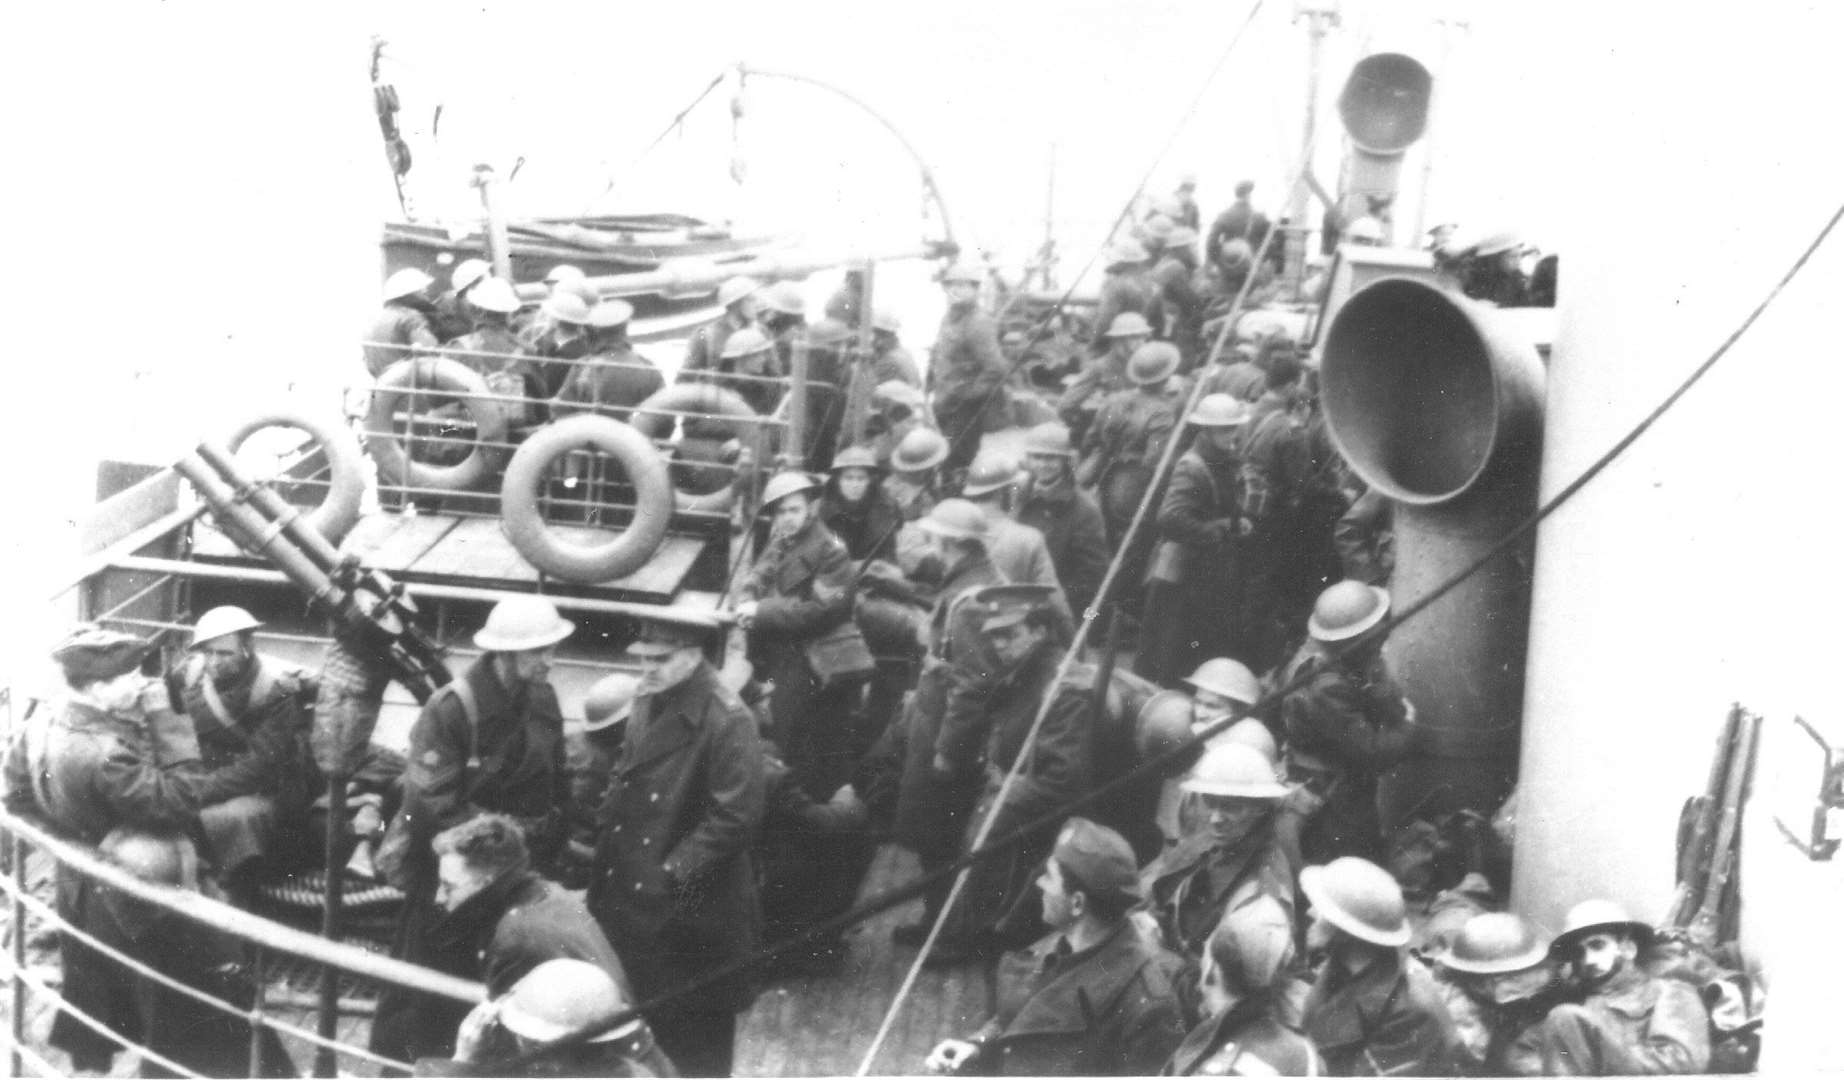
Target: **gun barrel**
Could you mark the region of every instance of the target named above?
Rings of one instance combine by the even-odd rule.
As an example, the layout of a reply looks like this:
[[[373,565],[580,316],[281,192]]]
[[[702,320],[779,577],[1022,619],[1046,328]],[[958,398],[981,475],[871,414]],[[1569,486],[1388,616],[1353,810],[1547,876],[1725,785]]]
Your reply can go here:
[[[194,453],[216,470],[237,497],[245,499],[285,533],[300,551],[326,572],[331,573],[339,558],[337,551],[321,532],[309,524],[298,508],[290,504],[271,488],[253,481],[224,446],[209,440],[200,443]]]
[[[337,590],[328,574],[253,507],[237,498],[235,492],[222,481],[207,464],[195,455],[188,455],[175,463],[175,469],[189,480],[212,511],[214,518],[239,545],[252,553],[264,555],[308,596],[311,601],[331,613],[337,602]]]

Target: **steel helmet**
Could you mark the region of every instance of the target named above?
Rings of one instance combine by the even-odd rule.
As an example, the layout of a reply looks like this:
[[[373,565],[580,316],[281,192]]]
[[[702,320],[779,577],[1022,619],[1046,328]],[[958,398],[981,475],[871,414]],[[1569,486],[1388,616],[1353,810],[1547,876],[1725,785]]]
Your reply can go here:
[[[776,474],[765,485],[762,495],[762,509],[766,511],[772,508],[776,502],[791,494],[813,490],[821,486],[821,482],[808,473],[797,471],[787,471]]]
[[[1193,720],[1192,704],[1188,696],[1179,691],[1164,689],[1150,696],[1142,706],[1135,720],[1134,735],[1135,747],[1140,760],[1147,761],[1160,757],[1191,737],[1191,724]]]
[[[600,290],[588,278],[578,278],[563,282],[556,287],[557,291],[570,293],[580,298],[586,306],[593,309],[602,299]]]
[[[131,826],[120,826],[108,832],[99,845],[100,852],[139,880],[166,885],[179,885],[185,878],[185,857],[177,846],[184,841],[180,838],[152,834]]]
[[[469,303],[479,310],[503,314],[511,314],[519,310],[521,304],[512,286],[503,280],[490,277],[481,281],[473,288],[468,297]]]
[[[590,308],[586,325],[598,329],[606,329],[626,325],[632,318],[634,310],[629,302],[615,297],[599,302]]]
[[[434,279],[420,268],[407,267],[398,270],[389,275],[384,284],[383,296],[386,301],[396,299],[422,292],[434,283]]]
[[[1260,686],[1257,677],[1242,663],[1228,657],[1219,657],[1204,661],[1185,682],[1198,689],[1207,690],[1246,705],[1254,705],[1260,699]]]
[[[874,329],[894,334],[899,333],[901,329],[902,323],[900,316],[892,310],[886,309],[877,309],[873,315],[872,324]]]
[[[792,282],[778,282],[762,290],[760,297],[760,304],[771,311],[794,316],[804,316],[806,308],[805,300],[798,286]]]
[[[1207,951],[1230,989],[1241,994],[1252,994],[1271,988],[1294,954],[1292,921],[1286,908],[1272,895],[1262,892],[1250,900],[1225,912],[1209,939]]]
[[[829,348],[834,347],[851,339],[852,331],[846,324],[836,319],[828,317],[820,320],[809,327],[807,333],[808,345],[813,348]]]
[[[1521,238],[1516,232],[1507,230],[1489,234],[1474,245],[1475,253],[1480,257],[1490,256],[1521,248],[1524,244]]]
[[[1023,439],[1023,450],[1026,455],[1053,455],[1071,458],[1076,456],[1072,446],[1069,428],[1060,422],[1052,421],[1030,427]]]
[[[1448,969],[1469,974],[1490,975],[1521,971],[1547,961],[1550,947],[1533,924],[1516,914],[1507,912],[1489,912],[1475,915],[1467,920],[1448,948],[1436,957]]]
[[[1175,345],[1164,341],[1149,341],[1137,347],[1130,358],[1128,366],[1128,378],[1138,386],[1147,386],[1167,380],[1175,373],[1181,361],[1179,351]]]
[[[1344,241],[1358,243],[1381,244],[1384,238],[1384,232],[1381,222],[1373,216],[1364,215],[1352,222],[1344,232]]]
[[[969,499],[999,491],[1018,482],[1019,478],[1019,464],[1008,455],[994,451],[987,451],[979,454],[971,464],[962,486],[962,495]]]
[[[922,530],[941,537],[964,540],[984,540],[989,532],[989,523],[985,511],[965,499],[952,498],[941,501],[917,523]]]
[[[733,359],[770,350],[774,343],[760,330],[752,326],[737,330],[728,336],[720,353],[721,359]]]
[[[551,294],[543,303],[543,310],[554,322],[567,324],[580,325],[586,324],[589,317],[589,307],[583,298],[570,291],[559,289]]]
[[[604,677],[591,686],[584,699],[583,707],[586,730],[592,732],[605,729],[626,718],[639,689],[640,679],[626,673],[615,673]]]
[[[1310,866],[1301,871],[1300,886],[1320,916],[1333,926],[1358,939],[1383,947],[1399,947],[1409,942],[1411,931],[1400,886],[1390,874],[1372,862],[1347,855],[1322,866]]]
[[[502,1000],[498,1019],[509,1032],[535,1042],[550,1042],[610,1020],[629,1007],[613,977],[600,966],[580,959],[560,958],[542,962],[517,982]],[[588,1040],[595,1043],[613,1041],[633,1035],[643,1021],[638,1016],[626,1024]]]
[[[1174,230],[1174,223],[1170,217],[1163,213],[1155,213],[1146,219],[1141,228],[1144,235],[1162,243],[1168,239]]]
[[[1151,336],[1152,328],[1143,315],[1137,312],[1122,312],[1113,319],[1104,336],[1110,338],[1134,336]]]
[[[1239,238],[1231,238],[1221,245],[1219,260],[1232,269],[1237,268],[1253,261],[1253,250],[1246,240]]]
[[[916,386],[898,379],[892,379],[878,384],[873,391],[873,398],[890,404],[906,406],[913,410],[919,410],[925,401],[923,394]]]
[[[763,288],[763,283],[749,276],[738,276],[727,279],[720,284],[717,294],[718,305],[727,308],[745,298],[752,296]]]
[[[1129,238],[1121,241],[1112,248],[1106,258],[1106,267],[1111,269],[1116,266],[1144,263],[1149,257],[1149,252],[1139,241]]]
[[[1583,937],[1597,931],[1607,931],[1631,935],[1638,941],[1642,949],[1649,944],[1654,934],[1654,929],[1649,925],[1634,919],[1624,907],[1614,901],[1602,899],[1591,899],[1577,904],[1568,911],[1563,932],[1557,935],[1550,947],[1551,955],[1564,959],[1569,949]]]
[[[979,268],[970,263],[955,263],[947,268],[942,274],[941,281],[943,285],[958,283],[967,283],[978,285],[984,283],[984,275]]]
[[[473,642],[478,647],[489,652],[517,652],[544,648],[556,644],[569,636],[575,628],[572,622],[561,617],[553,603],[545,597],[529,594],[517,594],[503,599],[492,608],[483,627],[473,635]]]
[[[211,641],[226,636],[260,628],[263,624],[242,607],[225,605],[213,608],[204,613],[195,623],[191,646],[195,648]]]
[[[835,474],[847,468],[860,468],[875,471],[882,471],[882,467],[878,461],[875,452],[869,447],[862,444],[855,444],[837,453],[828,471]]]
[[[1259,718],[1245,716],[1209,739],[1210,744],[1228,743],[1246,746],[1254,749],[1272,762],[1278,762],[1280,755],[1279,745],[1270,729]]]
[[[1184,203],[1174,195],[1162,195],[1151,200],[1149,217],[1163,216],[1169,219],[1175,220],[1184,215]]]
[[[1187,422],[1203,428],[1234,427],[1246,424],[1251,416],[1251,406],[1246,402],[1225,393],[1211,393],[1201,399],[1187,418]]]
[[[899,442],[891,456],[891,468],[898,472],[919,472],[936,467],[946,460],[949,450],[946,440],[937,432],[932,429],[918,427],[905,435]]]
[[[1385,589],[1348,579],[1336,583],[1325,589],[1316,600],[1308,625],[1309,634],[1314,640],[1330,643],[1355,638],[1382,623],[1390,610],[1390,596]]]
[[[486,279],[491,273],[491,265],[483,259],[469,258],[456,265],[450,276],[451,287],[456,293],[460,293]]]
[[[1274,800],[1286,796],[1290,789],[1278,780],[1273,761],[1249,746],[1212,740],[1181,783],[1181,790],[1196,794],[1251,799]]]
[[[543,279],[543,283],[555,286],[560,283],[586,277],[584,271],[574,265],[564,264],[559,264],[551,268]]]

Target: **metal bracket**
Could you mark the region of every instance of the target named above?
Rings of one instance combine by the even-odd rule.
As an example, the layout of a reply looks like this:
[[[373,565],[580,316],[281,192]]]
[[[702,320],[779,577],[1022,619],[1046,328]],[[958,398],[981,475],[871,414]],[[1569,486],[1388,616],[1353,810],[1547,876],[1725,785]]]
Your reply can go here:
[[[1813,739],[1824,756],[1824,764],[1809,821],[1801,822],[1798,830],[1777,813],[1773,816],[1775,825],[1787,840],[1813,861],[1830,861],[1844,843],[1844,759],[1818,729],[1802,717],[1795,715],[1792,721]]]

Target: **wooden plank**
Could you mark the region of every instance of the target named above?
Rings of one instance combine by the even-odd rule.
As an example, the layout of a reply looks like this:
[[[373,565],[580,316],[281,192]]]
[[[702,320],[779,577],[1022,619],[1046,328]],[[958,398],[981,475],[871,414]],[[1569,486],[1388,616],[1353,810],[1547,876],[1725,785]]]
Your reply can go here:
[[[407,580],[453,578],[486,579],[522,583],[536,582],[540,575],[511,544],[495,519],[464,519],[442,537],[404,574]],[[607,590],[620,594],[669,600],[704,549],[704,539],[677,534],[667,536],[648,563],[626,576],[593,586],[597,590]],[[554,533],[565,542],[583,544],[602,541],[615,534],[610,530],[579,526],[553,526]]]
[[[363,565],[394,574],[400,574],[410,568],[457,525],[461,519],[438,515],[411,515],[391,513],[379,513],[363,518],[341,546],[341,551],[357,553]]]

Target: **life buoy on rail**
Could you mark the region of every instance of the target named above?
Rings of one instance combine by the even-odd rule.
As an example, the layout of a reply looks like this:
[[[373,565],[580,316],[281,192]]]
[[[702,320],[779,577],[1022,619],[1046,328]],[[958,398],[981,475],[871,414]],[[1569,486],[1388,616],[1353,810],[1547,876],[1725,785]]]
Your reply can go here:
[[[677,383],[654,393],[637,406],[629,420],[635,429],[650,439],[659,439],[670,430],[675,417],[654,410],[703,413],[718,417],[733,417],[753,420],[759,416],[741,395],[723,386],[701,382]],[[735,499],[734,483],[728,483],[709,493],[693,494],[675,489],[675,504],[680,511],[727,514]]]
[[[359,464],[360,448],[354,435],[347,426],[288,409],[276,409],[249,419],[231,432],[225,443],[234,455],[255,432],[275,427],[296,429],[306,434],[325,456],[329,475],[326,496],[318,506],[304,515],[305,521],[326,537],[330,543],[337,545],[359,520],[365,483],[363,471]]]
[[[366,423],[366,445],[385,481],[410,487],[460,491],[476,488],[487,478],[490,465],[485,444],[504,441],[508,429],[505,411],[483,396],[492,393],[481,376],[461,362],[448,357],[414,357],[396,362],[377,378]],[[411,460],[394,428],[395,413],[414,386],[418,394],[434,397],[443,392],[468,395],[460,400],[475,425],[474,443],[464,460],[449,466]]]
[[[651,440],[625,423],[598,414],[580,414],[545,425],[518,447],[506,469],[501,490],[502,528],[520,554],[536,568],[555,577],[578,584],[593,584],[624,576],[648,562],[664,538],[673,512],[673,490],[667,467]],[[554,536],[538,513],[538,488],[547,479],[551,464],[564,453],[588,445],[617,459],[637,494],[634,515],[628,527],[612,541],[597,545],[574,544]]]

